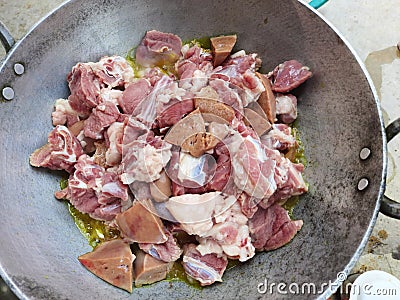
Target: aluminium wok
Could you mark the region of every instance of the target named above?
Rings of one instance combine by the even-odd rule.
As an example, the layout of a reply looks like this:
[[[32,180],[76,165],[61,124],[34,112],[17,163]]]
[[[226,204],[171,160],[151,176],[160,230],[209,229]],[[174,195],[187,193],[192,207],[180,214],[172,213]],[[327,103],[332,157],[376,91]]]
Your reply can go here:
[[[21,40],[13,46],[0,67],[0,85],[4,98],[0,104],[0,218],[1,222],[0,273],[20,299],[213,299],[253,298],[267,297],[271,299],[294,298],[293,294],[261,293],[264,283],[312,283],[318,288],[315,297],[325,298],[332,294],[361,254],[374,225],[385,187],[386,169],[386,136],[376,95],[368,77],[351,49],[335,30],[311,8],[295,0],[235,1],[134,0],[130,1],[73,0],[67,2],[40,22]],[[144,288],[137,288],[130,294],[106,283],[86,270],[77,260],[78,256],[92,250],[86,240],[79,232],[64,203],[56,200],[52,195],[58,188],[62,173],[34,168],[29,165],[29,154],[46,143],[48,133],[52,128],[50,117],[55,99],[69,96],[66,75],[78,61],[97,61],[101,56],[114,54],[125,55],[133,46],[138,45],[145,32],[152,29],[174,33],[186,40],[235,32],[239,36],[236,48],[258,53],[263,61],[263,72],[267,72],[284,60],[297,59],[312,69],[314,76],[294,92],[299,98],[299,114],[297,123],[304,146],[307,163],[304,176],[309,184],[309,192],[301,197],[293,213],[295,218],[304,220],[303,227],[290,244],[274,251],[259,254],[249,261],[225,272],[223,283],[197,290],[181,282],[159,282]],[[393,216],[398,215],[394,202],[386,201],[386,210]],[[360,151],[367,147],[371,154],[365,159],[360,159]],[[2,35],[6,47],[12,45],[10,36]],[[396,124],[391,127],[391,134],[395,134],[400,128]],[[302,294],[295,297],[309,299],[310,295]],[[24,68],[22,75],[19,68],[14,64],[22,64]]]

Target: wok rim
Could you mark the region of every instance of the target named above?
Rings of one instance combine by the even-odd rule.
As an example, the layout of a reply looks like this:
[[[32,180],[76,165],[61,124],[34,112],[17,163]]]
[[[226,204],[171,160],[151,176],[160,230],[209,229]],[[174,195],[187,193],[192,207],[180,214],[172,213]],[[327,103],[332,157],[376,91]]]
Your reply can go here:
[[[350,51],[361,69],[370,87],[378,114],[381,136],[382,134],[382,171],[378,194],[372,216],[367,229],[364,234],[362,239],[353,255],[343,270],[338,273],[336,278],[333,282],[329,280],[329,284],[323,293],[319,295],[317,299],[326,299],[336,292],[357,262],[367,244],[369,238],[376,223],[381,204],[386,187],[387,167],[387,141],[383,117],[379,97],[370,75],[361,59],[351,44],[337,28],[323,15],[316,9],[311,6],[304,0],[296,0],[301,4],[307,8],[323,21],[326,25],[330,27],[334,32],[343,42]],[[65,6],[77,1],[78,0],[67,0],[49,12],[33,25],[22,38],[18,40],[0,61],[0,74],[11,57],[18,47],[22,47],[25,40],[40,24],[46,22],[47,19],[57,11],[61,9]],[[18,286],[9,276],[0,263],[0,275],[11,290],[19,299],[26,300],[32,300]],[[346,277],[342,278],[343,273]]]
[[[342,273],[347,277],[352,269],[355,265],[360,257],[368,241],[377,220],[381,204],[386,187],[387,167],[388,162],[387,159],[387,141],[384,123],[383,116],[377,91],[370,75],[361,59],[351,44],[337,28],[324,16],[318,11],[312,7],[306,2],[302,0],[297,1],[302,4],[313,12],[327,24],[337,35],[351,52],[364,74],[367,80],[374,98],[375,104],[375,108],[377,109],[379,120],[380,130],[382,137],[382,168],[381,179],[378,192],[378,196],[376,200],[376,204],[370,221],[367,229],[360,243],[351,259],[342,271],[338,273],[336,280],[316,299],[326,299],[334,293],[340,287],[344,280],[341,276]]]

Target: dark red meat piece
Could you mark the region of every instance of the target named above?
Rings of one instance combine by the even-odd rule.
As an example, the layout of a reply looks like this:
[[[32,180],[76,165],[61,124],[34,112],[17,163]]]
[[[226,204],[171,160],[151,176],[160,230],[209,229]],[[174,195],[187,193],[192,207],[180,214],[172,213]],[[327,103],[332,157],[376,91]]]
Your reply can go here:
[[[156,121],[157,127],[162,128],[171,126],[178,122],[185,115],[193,111],[194,109],[194,104],[192,99],[188,99],[190,100],[185,100],[179,101],[169,106],[169,107],[162,111],[160,115],[158,116]]]
[[[106,101],[98,106],[92,110],[92,112],[88,118],[84,122],[84,136],[94,139],[103,139],[104,137],[103,135],[104,129],[108,127],[119,119],[120,113],[117,107],[114,103],[110,101]]]
[[[284,93],[288,92],[297,87],[308,79],[312,76],[312,72],[310,72],[308,67],[304,66],[299,62],[295,60],[289,60],[279,65],[274,69],[273,74],[274,79],[273,83],[272,90],[276,92]]]
[[[251,235],[252,242],[255,248],[260,251],[265,250],[271,250],[276,249],[288,243],[302,227],[303,223],[301,220],[293,221],[290,218],[287,211],[278,204],[275,204],[266,209],[260,207],[251,219],[249,219],[249,228]]]

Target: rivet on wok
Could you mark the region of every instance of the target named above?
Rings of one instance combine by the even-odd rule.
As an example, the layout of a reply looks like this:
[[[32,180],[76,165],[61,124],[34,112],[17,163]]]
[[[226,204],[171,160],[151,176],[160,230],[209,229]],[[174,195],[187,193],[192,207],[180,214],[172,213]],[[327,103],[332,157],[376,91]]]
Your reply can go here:
[[[25,70],[24,65],[23,65],[20,63],[15,63],[14,66],[14,71],[17,75],[21,75],[23,74]]]
[[[15,94],[14,90],[10,87],[4,87],[2,91],[2,95],[5,100],[12,100],[14,98]]]
[[[369,183],[368,180],[369,179],[363,178],[361,179],[360,180],[358,184],[358,190],[361,191],[365,189],[365,187],[366,189]]]
[[[360,152],[360,158],[361,160],[365,160],[370,156],[371,152],[371,150],[370,149],[365,147],[366,148],[363,148]]]

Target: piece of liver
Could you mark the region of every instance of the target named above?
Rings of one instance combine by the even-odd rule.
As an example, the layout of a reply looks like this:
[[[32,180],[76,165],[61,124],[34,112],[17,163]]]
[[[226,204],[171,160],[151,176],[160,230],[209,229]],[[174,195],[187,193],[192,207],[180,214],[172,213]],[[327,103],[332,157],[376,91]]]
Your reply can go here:
[[[189,137],[182,143],[181,147],[183,151],[189,152],[192,156],[197,157],[198,157],[202,156],[205,152],[214,148],[220,141],[219,139],[218,139],[212,134],[208,132],[199,132],[195,133]]]
[[[139,287],[145,284],[149,284],[165,279],[173,263],[174,262],[164,262],[156,259],[150,255],[140,250],[136,254],[136,258],[134,266],[135,278],[135,286]]]
[[[132,254],[129,244],[120,239],[116,239],[114,240],[106,241],[96,247],[94,251],[79,256],[79,261],[92,273],[111,284],[127,291],[132,292],[133,274],[133,270],[132,266],[136,256]]]
[[[244,113],[245,117],[244,121],[247,126],[251,126],[254,129],[258,136],[260,136],[271,129],[273,127],[272,126],[269,121],[264,117],[252,109],[246,107],[245,109],[244,107]]]
[[[156,215],[151,212],[138,201],[135,201],[132,206],[132,207],[116,216],[116,222],[120,230],[122,235],[128,240],[133,242],[144,243],[153,243],[157,244],[164,243],[167,239],[164,226],[160,218]]]
[[[165,136],[164,140],[169,143],[176,145],[181,146],[185,139],[197,132],[205,132],[205,123],[199,110],[195,110],[187,116],[182,119],[175,124],[171,128]]]
[[[261,80],[265,89],[265,91],[261,93],[261,94],[257,102],[262,108],[267,116],[268,119],[271,124],[274,124],[276,120],[276,100],[274,94],[272,90],[272,86],[268,78],[264,75],[257,72],[256,71],[256,76]]]
[[[171,181],[169,177],[167,175],[165,171],[162,171],[161,174],[160,178],[151,183],[150,184],[150,191],[151,195],[156,202],[162,202],[167,201],[172,194],[171,185]]]
[[[212,51],[214,60],[213,63],[214,67],[215,67],[221,64],[230,54],[235,44],[237,39],[237,35],[230,35],[228,36],[222,36],[210,38]]]
[[[202,114],[205,121],[208,122],[229,123],[235,118],[235,113],[234,109],[223,103],[219,101],[210,99],[200,98],[194,98],[194,105],[196,109],[199,108]]]

